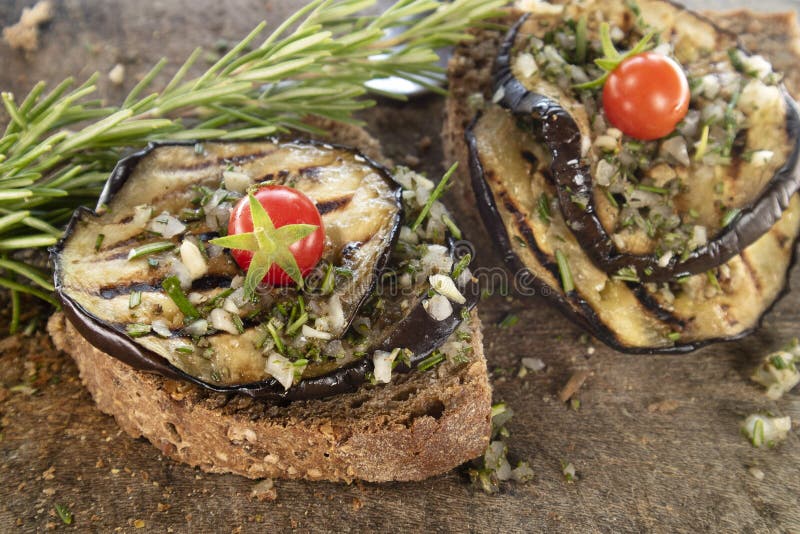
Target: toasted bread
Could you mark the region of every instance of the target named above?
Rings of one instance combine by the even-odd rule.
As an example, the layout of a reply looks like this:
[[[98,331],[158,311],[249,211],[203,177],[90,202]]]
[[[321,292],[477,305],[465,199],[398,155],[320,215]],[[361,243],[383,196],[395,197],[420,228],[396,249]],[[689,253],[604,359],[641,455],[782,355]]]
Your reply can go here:
[[[282,405],[235,394],[216,393],[185,383],[138,371],[95,348],[75,330],[62,313],[53,314],[47,327],[57,347],[69,354],[76,362],[82,379],[101,411],[114,416],[121,428],[133,437],[145,437],[167,456],[213,473],[234,473],[253,478],[298,478],[347,482],[357,479],[372,481],[419,480],[443,473],[483,453],[489,442],[491,399],[479,317],[474,310],[468,323],[472,349],[467,363],[445,362],[425,372],[393,373],[391,384],[363,387],[352,393]],[[333,133],[330,140],[359,147],[366,155],[381,160],[380,145],[362,129],[318,120],[315,125]]]

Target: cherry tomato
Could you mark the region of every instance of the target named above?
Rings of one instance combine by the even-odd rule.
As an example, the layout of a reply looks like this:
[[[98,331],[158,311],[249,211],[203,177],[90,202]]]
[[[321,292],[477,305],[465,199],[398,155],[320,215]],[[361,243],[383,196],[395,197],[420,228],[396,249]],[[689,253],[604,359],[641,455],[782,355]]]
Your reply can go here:
[[[304,278],[314,268],[321,258],[324,248],[325,234],[321,217],[313,201],[303,193],[295,189],[280,185],[269,185],[258,190],[254,195],[264,208],[276,228],[291,224],[309,224],[319,226],[313,233],[291,244],[288,248],[293,255]],[[229,236],[253,231],[253,222],[248,197],[246,196],[239,201],[231,212],[228,229]],[[285,271],[273,263],[262,282],[274,286],[290,285],[294,283]],[[234,248],[230,253],[241,268],[247,271],[253,256],[253,252]]]
[[[639,140],[654,140],[670,134],[687,113],[690,100],[690,89],[685,75],[681,67],[671,58],[652,52],[646,52],[631,57],[620,63],[608,76],[603,89],[603,106],[609,122],[624,133]]]

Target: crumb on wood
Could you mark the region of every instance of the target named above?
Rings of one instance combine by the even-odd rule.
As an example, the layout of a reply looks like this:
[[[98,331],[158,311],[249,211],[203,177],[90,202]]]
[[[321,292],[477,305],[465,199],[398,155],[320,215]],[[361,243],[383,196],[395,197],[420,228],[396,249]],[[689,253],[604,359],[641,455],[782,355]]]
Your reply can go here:
[[[573,396],[582,386],[587,378],[593,373],[585,369],[575,371],[560,391],[558,395],[559,400],[563,403],[569,401]]]
[[[755,479],[760,481],[764,480],[765,476],[765,475],[764,471],[756,467],[750,467],[748,471]]]
[[[432,140],[430,136],[423,136],[417,143],[417,149],[422,153],[426,152],[432,145]]]
[[[668,399],[661,401],[652,403],[647,406],[647,411],[650,413],[657,413],[668,414],[674,411],[680,407],[680,402],[676,400],[672,399]]]
[[[112,84],[116,86],[120,86],[124,83],[125,79],[126,71],[124,65],[118,63],[109,71],[108,76],[109,80]]]
[[[261,502],[266,501],[275,501],[277,498],[277,490],[272,479],[265,479],[254,485],[249,496],[256,499]]]
[[[3,38],[10,47],[23,50],[27,52],[32,52],[38,50],[39,26],[51,20],[53,16],[53,6],[49,0],[43,0],[38,2],[31,8],[24,8],[22,14],[18,23],[3,29]]]
[[[409,167],[414,168],[418,166],[421,162],[420,158],[416,156],[412,155],[406,155],[404,159],[404,163]]]
[[[50,466],[49,468],[42,473],[42,478],[45,480],[53,480],[55,477],[55,468],[54,466]]]
[[[353,511],[357,511],[361,509],[364,505],[363,501],[356,497],[355,496],[352,500],[352,507]]]

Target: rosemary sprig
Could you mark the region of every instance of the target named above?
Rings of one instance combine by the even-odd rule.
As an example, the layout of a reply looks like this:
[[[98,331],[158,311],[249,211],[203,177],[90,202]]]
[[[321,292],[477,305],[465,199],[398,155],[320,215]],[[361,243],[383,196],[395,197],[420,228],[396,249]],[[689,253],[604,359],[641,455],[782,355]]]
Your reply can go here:
[[[374,104],[364,83],[376,77],[395,76],[416,82],[441,72],[434,49],[471,38],[466,29],[496,14],[505,0],[400,0],[377,15],[363,15],[377,0],[313,0],[265,37],[262,23],[198,77],[190,78],[188,73],[203,51],[196,49],[161,91],[152,88],[153,81],[167,64],[166,58],[159,61],[118,106],[110,106],[95,98],[97,73],[78,86],[70,77],[47,92],[44,81],[37,84],[21,102],[8,92],[0,94],[7,121],[0,143],[0,257],[6,264],[0,268],[0,285],[15,291],[50,297],[24,280],[39,283],[24,270],[25,264],[15,251],[53,246],[61,235],[61,228],[78,205],[94,203],[115,162],[130,148],[143,146],[149,141],[167,139],[248,139],[294,130],[324,134],[303,121],[311,115],[356,124],[353,114]],[[390,38],[387,29],[403,28]]]

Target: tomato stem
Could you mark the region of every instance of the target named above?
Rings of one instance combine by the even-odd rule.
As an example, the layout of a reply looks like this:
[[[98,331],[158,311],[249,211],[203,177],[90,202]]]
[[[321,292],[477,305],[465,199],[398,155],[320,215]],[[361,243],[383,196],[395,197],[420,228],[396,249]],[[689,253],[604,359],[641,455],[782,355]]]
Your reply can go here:
[[[600,58],[595,59],[594,63],[604,71],[603,75],[594,80],[580,84],[573,85],[573,89],[584,90],[594,89],[603,86],[610,73],[621,63],[629,58],[642,53],[652,48],[652,40],[655,35],[654,31],[649,32],[631,49],[624,53],[620,53],[614,45],[610,35],[610,27],[608,23],[603,22],[600,27],[600,33],[601,47],[604,55]]]

